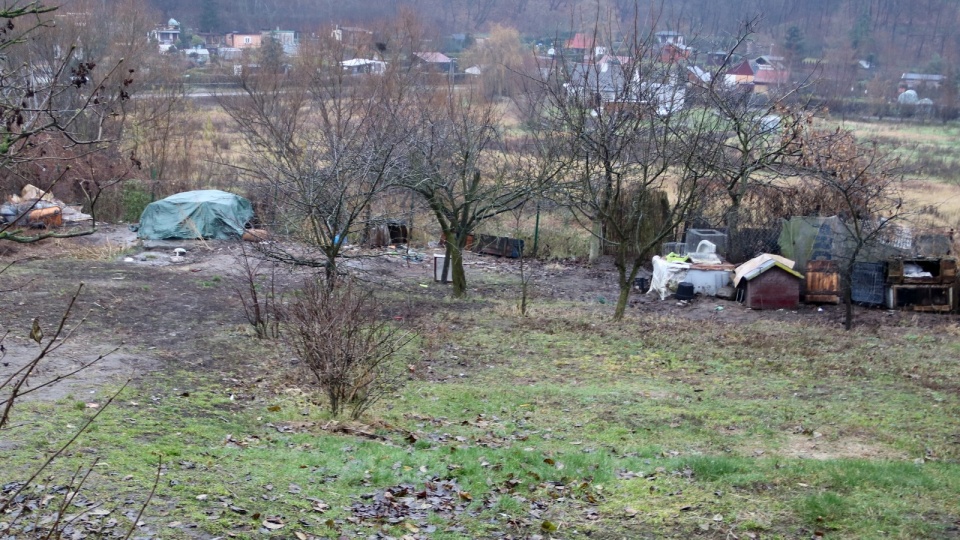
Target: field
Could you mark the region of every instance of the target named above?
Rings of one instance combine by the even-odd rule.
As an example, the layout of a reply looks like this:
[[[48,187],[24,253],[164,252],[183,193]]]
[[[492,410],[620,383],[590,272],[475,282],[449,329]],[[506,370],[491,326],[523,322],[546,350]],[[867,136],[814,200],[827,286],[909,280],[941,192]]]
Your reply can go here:
[[[19,504],[31,508],[29,523],[41,530],[78,467],[93,466],[85,485],[68,509],[72,538],[123,537],[156,482],[154,495],[133,536],[142,538],[960,538],[960,330],[956,317],[858,309],[856,331],[843,332],[839,308],[803,306],[799,311],[759,312],[707,298],[686,306],[636,296],[623,323],[610,323],[616,289],[612,267],[530,262],[534,294],[527,317],[518,315],[518,262],[484,257],[469,258],[470,299],[455,303],[430,277],[430,265],[388,256],[364,263],[363,274],[384,300],[386,314],[418,336],[400,357],[407,385],[356,422],[332,419],[290,350],[276,342],[257,340],[246,324],[234,290],[237,247],[216,242],[194,247],[184,264],[166,264],[166,251],[149,252],[131,263],[124,242],[89,238],[54,245],[20,247],[3,260],[25,259],[7,271],[2,299],[8,364],[27,358],[37,346],[25,336],[35,316],[49,330],[80,282],[86,283],[75,314],[88,319],[47,363],[34,384],[121,344],[121,350],[70,381],[38,392],[15,408],[13,427],[0,437],[0,497],[7,496],[94,414],[101,413],[53,467],[29,486]],[[283,273],[280,281],[293,288],[300,276]],[[4,533],[11,516],[0,516],[0,536]],[[106,400],[131,379],[108,407]]]

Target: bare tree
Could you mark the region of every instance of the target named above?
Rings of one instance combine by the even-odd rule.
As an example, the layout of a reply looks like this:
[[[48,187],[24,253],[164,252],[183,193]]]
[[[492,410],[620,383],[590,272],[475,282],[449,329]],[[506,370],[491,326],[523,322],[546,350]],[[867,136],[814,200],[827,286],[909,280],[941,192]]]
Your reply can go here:
[[[83,13],[59,12],[38,2],[16,1],[0,9],[0,17],[8,23],[0,32],[0,51],[4,72],[0,80],[0,126],[2,133],[0,144],[0,169],[7,178],[19,178],[25,165],[36,164],[63,172],[79,157],[100,151],[119,137],[125,110],[124,106],[132,90],[134,70],[117,54],[100,51],[92,38],[81,41],[72,31],[92,21],[74,20],[88,17]],[[0,240],[31,242],[51,237],[76,236],[96,231],[96,221],[89,227],[65,231],[50,231],[34,234],[24,233],[22,215],[31,208],[18,208],[20,215],[15,220],[0,224]],[[72,176],[65,174],[53,175],[54,184]],[[92,207],[97,200],[91,199],[86,202]],[[52,185],[42,186],[49,191]]]
[[[903,203],[903,179],[899,160],[874,143],[861,143],[851,132],[843,130],[807,130],[796,143],[799,153],[796,163],[818,194],[824,210],[837,214],[843,227],[839,249],[834,249],[839,268],[845,308],[844,324],[846,331],[853,328],[853,304],[852,295],[854,268],[858,263],[880,261],[898,253],[898,226],[907,216]]]
[[[418,94],[413,114],[408,115],[407,140],[403,185],[423,198],[439,225],[446,249],[443,277],[445,282],[448,268],[452,269],[453,294],[457,297],[466,296],[466,280],[463,264],[463,254],[470,236],[488,219],[518,208],[538,189],[537,180],[519,172],[507,154],[506,140],[503,131],[499,109],[493,104],[484,101],[472,91],[464,91],[451,87],[437,89],[425,88]]]
[[[349,236],[358,236],[367,228],[383,222],[390,213],[384,198],[393,190],[398,171],[401,144],[406,136],[397,120],[405,116],[407,75],[398,62],[369,59],[376,72],[353,76],[344,69],[345,49],[341,43],[331,39],[315,49],[301,51],[300,62],[291,73],[252,74],[242,78],[242,95],[220,95],[219,102],[234,122],[249,151],[246,159],[234,165],[251,181],[251,189],[270,210],[267,219],[276,232],[306,242],[310,250],[295,250],[276,243],[265,246],[266,253],[276,260],[296,265],[323,268],[331,286],[338,275],[338,261]]]
[[[744,22],[735,41],[720,64],[706,79],[695,84],[696,94],[704,106],[711,137],[703,139],[697,154],[698,165],[712,180],[716,194],[720,197],[718,222],[711,225],[726,227],[728,238],[728,257],[735,261],[745,260],[753,255],[740,233],[749,210],[744,203],[755,190],[774,185],[785,178],[781,165],[793,156],[794,142],[808,119],[805,103],[791,103],[802,85],[766,88],[764,93],[759,91],[760,86],[739,83],[727,77],[727,71],[734,67],[733,60],[744,48],[756,31],[759,19]]]
[[[533,109],[538,115],[530,121],[536,126],[545,126],[569,160],[561,181],[553,183],[553,197],[570,208],[581,224],[593,237],[590,259],[596,259],[602,251],[611,252],[617,269],[620,292],[614,316],[617,321],[623,317],[634,278],[653,250],[685,220],[701,194],[703,169],[694,155],[711,135],[711,126],[704,116],[685,106],[685,76],[674,59],[665,59],[652,34],[641,35],[635,28],[634,36],[617,55],[605,62],[594,61],[568,63],[563,60],[538,84],[549,106]]]

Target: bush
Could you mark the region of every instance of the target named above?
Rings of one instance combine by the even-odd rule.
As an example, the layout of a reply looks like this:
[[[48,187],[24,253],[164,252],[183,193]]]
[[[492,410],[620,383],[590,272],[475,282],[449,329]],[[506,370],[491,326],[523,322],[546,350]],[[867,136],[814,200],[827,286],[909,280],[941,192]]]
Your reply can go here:
[[[327,396],[331,415],[338,416],[349,409],[351,418],[356,419],[381,398],[402,386],[405,376],[395,360],[397,353],[412,339],[413,335],[380,318],[380,304],[370,291],[362,291],[353,279],[338,281],[336,288],[315,280],[308,280],[289,308],[288,320],[290,329],[285,336]]]
[[[134,181],[124,183],[121,194],[121,199],[122,217],[124,221],[132,223],[138,222],[141,215],[146,206],[152,202],[153,198],[147,189],[141,183]]]

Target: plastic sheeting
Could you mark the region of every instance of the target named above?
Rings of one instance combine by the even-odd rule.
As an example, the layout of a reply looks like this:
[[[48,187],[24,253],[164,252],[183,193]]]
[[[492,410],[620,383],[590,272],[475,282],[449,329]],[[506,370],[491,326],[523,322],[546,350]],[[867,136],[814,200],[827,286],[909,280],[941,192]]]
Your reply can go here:
[[[802,273],[806,271],[806,265],[808,260],[835,260],[840,258],[843,240],[846,235],[846,229],[838,217],[793,217],[789,220],[783,220],[779,242],[782,255],[795,262],[793,269]]]
[[[856,246],[856,240],[848,228],[838,216],[826,217],[793,217],[789,220],[783,220],[779,243],[782,255],[796,262],[794,269],[805,274],[808,260],[829,260],[841,262],[848,261]],[[883,225],[881,221],[862,221],[860,229],[867,232],[883,226],[882,231],[863,245],[857,255],[857,260],[861,262],[880,261],[899,256],[904,256],[910,252],[913,236],[910,229],[892,224]]]
[[[651,280],[651,287],[649,292],[656,292],[659,296],[661,300],[664,300],[677,289],[677,285],[684,280],[691,265],[687,263],[670,262],[658,256],[654,256],[652,261],[653,267],[653,274]]]
[[[239,239],[243,234],[245,227],[254,215],[251,203],[246,199],[237,195],[217,190],[200,190],[180,193],[149,204],[141,215],[138,236],[143,239],[161,240],[166,239]]]

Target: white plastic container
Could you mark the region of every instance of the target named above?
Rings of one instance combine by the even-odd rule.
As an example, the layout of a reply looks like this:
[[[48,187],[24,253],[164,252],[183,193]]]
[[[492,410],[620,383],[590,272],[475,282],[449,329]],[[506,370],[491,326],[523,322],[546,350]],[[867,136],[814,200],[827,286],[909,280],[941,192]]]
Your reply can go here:
[[[690,268],[686,274],[685,281],[691,283],[694,287],[694,292],[709,296],[715,296],[720,288],[731,284],[731,276],[732,272],[724,269],[710,270],[695,268]]]

